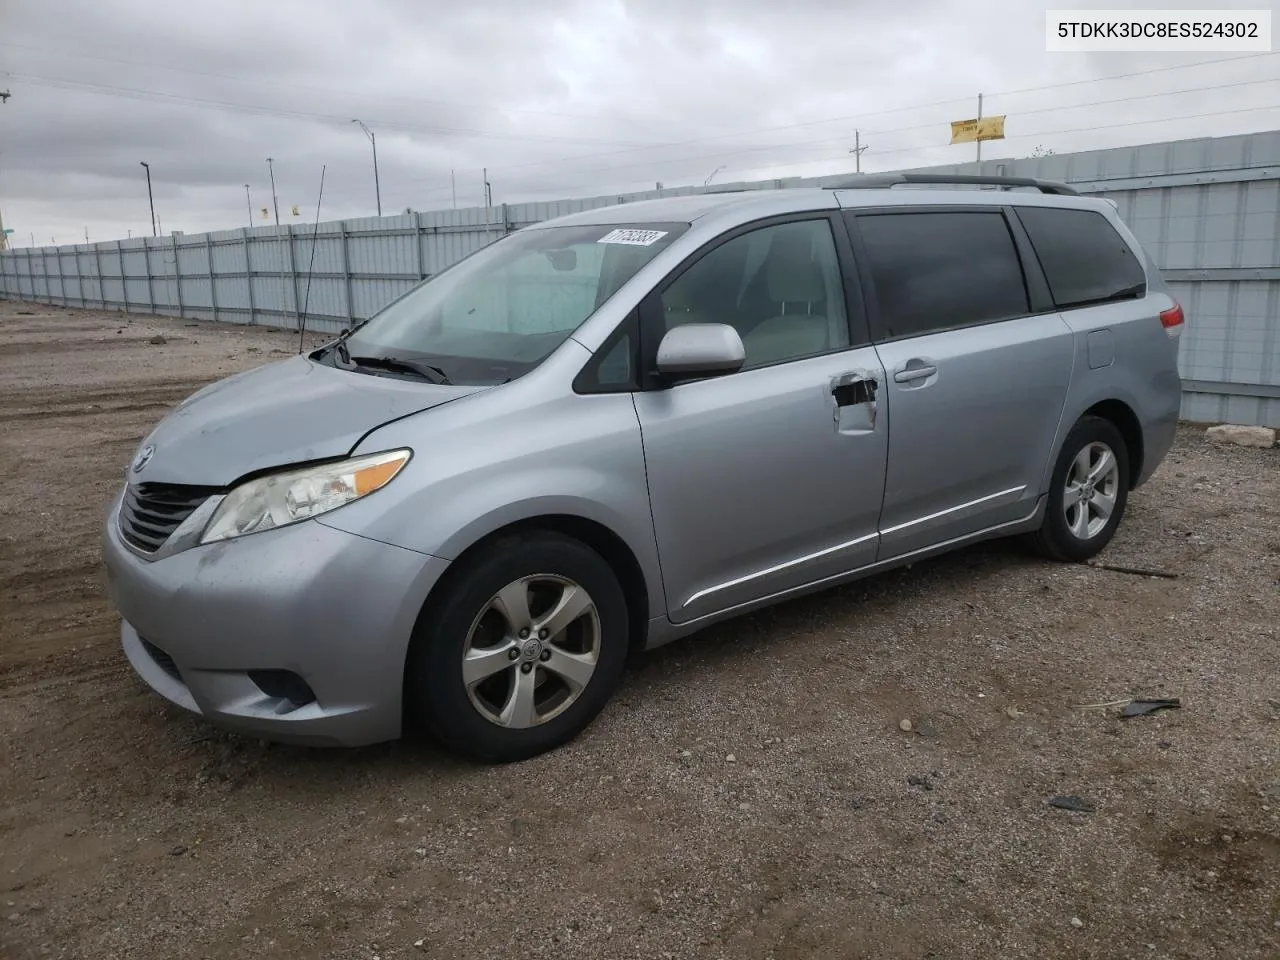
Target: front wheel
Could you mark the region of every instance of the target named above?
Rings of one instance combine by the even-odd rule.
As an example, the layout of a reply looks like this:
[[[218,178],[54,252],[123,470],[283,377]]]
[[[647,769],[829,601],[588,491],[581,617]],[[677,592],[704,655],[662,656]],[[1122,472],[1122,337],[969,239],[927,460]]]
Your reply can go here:
[[[1128,451],[1122,434],[1109,420],[1087,415],[1076,423],[1066,437],[1053,471],[1046,513],[1041,528],[1031,536],[1032,545],[1044,555],[1060,561],[1081,562],[1090,559],[1103,550],[1113,537],[1126,508],[1129,470]]]
[[[626,598],[608,563],[583,543],[551,533],[534,533],[495,544],[465,561],[464,569],[444,587],[449,591],[427,614],[415,637],[406,673],[405,691],[411,718],[453,752],[484,761],[508,762],[526,759],[566,743],[585,729],[603,708],[621,679],[629,645]]]

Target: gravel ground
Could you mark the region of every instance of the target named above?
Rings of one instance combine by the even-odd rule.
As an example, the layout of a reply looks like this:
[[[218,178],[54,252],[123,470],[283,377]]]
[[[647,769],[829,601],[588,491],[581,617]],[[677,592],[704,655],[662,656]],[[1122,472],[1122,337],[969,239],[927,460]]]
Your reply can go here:
[[[1280,452],[1216,446],[1188,426],[1157,476],[1137,493],[1104,562],[1171,574],[1155,577],[1044,563],[1006,542],[986,545],[725,624],[644,658],[594,727],[558,753],[500,769],[463,764],[411,741],[348,752],[278,747],[219,733],[148,692],[127,667],[100,580],[98,534],[104,509],[137,441],[166,409],[207,381],[297,351],[296,334],[0,302],[0,725],[0,956],[80,958],[705,958],[1280,957]],[[1183,708],[1127,721],[1097,704],[1135,696],[1182,697]],[[1079,795],[1094,812],[1056,810],[1048,799]]]

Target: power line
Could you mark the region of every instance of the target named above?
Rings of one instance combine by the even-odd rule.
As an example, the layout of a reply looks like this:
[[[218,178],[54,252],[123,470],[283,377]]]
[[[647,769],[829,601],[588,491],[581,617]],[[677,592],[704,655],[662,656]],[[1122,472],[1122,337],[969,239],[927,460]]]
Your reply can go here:
[[[1280,110],[1280,103],[1263,106],[1185,115],[1179,115],[1141,120],[1129,120],[1106,124],[1092,124],[1088,126],[1034,131],[1007,139],[1012,140],[1039,138],[1147,125],[1206,119],[1269,111]],[[807,158],[797,158],[750,168],[753,172],[800,165],[848,160],[848,153],[844,153]],[[949,144],[922,145],[913,144],[876,150],[876,157],[882,157],[908,154],[919,155],[930,151],[949,149]],[[549,189],[572,189],[572,184],[557,181],[517,190],[522,195],[545,193]],[[698,169],[696,165],[701,158],[686,158],[678,162],[688,163],[687,172],[667,174],[667,176],[696,176]],[[424,192],[411,192],[411,197],[420,202],[443,192],[437,189]],[[595,192],[607,195],[611,190],[603,187]],[[650,179],[647,173],[644,177],[637,175],[635,181]],[[834,140],[822,142],[840,142]]]
[[[459,107],[471,110],[489,110],[501,113],[631,123],[661,123],[685,125],[684,121],[613,114],[607,115],[542,110],[501,106],[440,99],[363,93],[346,88],[340,89],[281,81],[230,75],[162,64],[39,46],[0,40],[0,46],[73,59],[90,60],[126,66],[151,69],[259,86],[272,87],[328,96],[343,96],[381,102],[396,101],[406,103]]]
[[[647,142],[524,134],[504,134],[473,129],[414,125],[398,121],[376,120],[379,126],[413,132],[535,142],[564,142],[621,146],[626,149],[536,161],[502,167],[504,171],[547,165],[557,165],[578,160],[629,153],[637,150],[666,148],[851,121],[967,102],[969,98],[965,97],[897,107],[866,113],[757,128],[751,130],[671,141]],[[238,103],[92,82],[9,73],[13,78],[37,85],[71,89],[83,89],[100,94],[201,106],[257,115],[332,123],[345,123],[345,116]],[[1011,96],[1162,73],[1174,70],[1184,71],[1198,67],[1280,55],[1280,51],[1214,59],[1112,75],[991,93],[990,97]]]
[[[656,158],[625,164],[591,168],[572,171],[575,176],[679,163],[714,160],[767,151],[780,151],[843,141],[847,138],[842,135],[805,141],[758,146],[664,159]],[[1044,108],[1019,112],[1019,117],[1076,109],[1141,101],[1189,93],[1204,92],[1259,84],[1280,82],[1280,78],[1268,78],[1261,80],[1243,81],[1170,91],[1154,94],[1115,98],[1061,107]],[[938,124],[930,122],[876,131],[878,137],[935,128]],[[1008,138],[1014,139],[1080,131],[1034,131]],[[506,173],[514,169],[539,165],[526,163],[501,168],[501,172]],[[411,178],[400,183],[409,184],[435,178]],[[1107,127],[1088,127],[1081,130],[1097,129]],[[885,151],[877,150],[877,156]],[[1236,111],[1222,111],[1229,114]]]
[[[972,97],[968,96],[917,104],[901,106],[876,111],[760,128],[732,133],[688,139],[672,143],[661,143],[637,149],[653,149],[671,146],[685,146],[714,141],[837,123],[860,122],[869,118],[971,102]],[[1157,74],[1176,70],[1183,71],[1199,67],[1280,55],[1280,51],[1219,58],[1181,65],[1161,67],[1127,73],[992,93],[988,97],[1014,96],[1063,88]],[[558,165],[579,160],[633,153],[635,150],[612,150],[604,152],[534,161],[502,167],[503,172],[537,166]]]
[[[88,92],[140,100],[199,106],[245,114],[337,124],[345,124],[349,118],[344,115],[276,108],[99,83],[8,72],[10,78],[35,86],[84,90]],[[522,141],[620,145],[632,147],[662,146],[658,143],[601,138],[587,138],[531,134],[508,134],[478,129],[420,125],[383,119],[369,121],[381,127],[421,133]]]

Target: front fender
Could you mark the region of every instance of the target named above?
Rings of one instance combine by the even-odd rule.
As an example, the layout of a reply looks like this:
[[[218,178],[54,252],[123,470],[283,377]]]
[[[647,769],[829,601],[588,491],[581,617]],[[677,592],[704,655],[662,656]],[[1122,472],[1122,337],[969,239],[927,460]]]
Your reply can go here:
[[[576,517],[605,527],[632,552],[645,579],[651,610],[666,610],[651,515],[640,428],[632,399],[629,394],[580,396],[569,393],[524,403],[507,402],[497,411],[499,390],[492,397],[476,396],[467,405],[448,405],[379,429],[361,445],[371,450],[407,446],[416,452],[401,474],[380,491],[319,518],[325,525],[451,561],[481,539],[512,524],[548,516]]]

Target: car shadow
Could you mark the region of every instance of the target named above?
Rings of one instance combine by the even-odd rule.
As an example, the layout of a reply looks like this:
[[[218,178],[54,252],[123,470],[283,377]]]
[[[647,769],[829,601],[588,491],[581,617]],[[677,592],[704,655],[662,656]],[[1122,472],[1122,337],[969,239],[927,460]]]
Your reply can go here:
[[[710,627],[632,659],[619,694],[629,699],[659,696],[691,671],[716,671],[741,656],[748,647],[754,652],[778,647],[801,632],[856,615],[859,605],[876,604],[879,614],[893,616],[895,607],[922,599],[941,581],[974,583],[1017,569],[1033,570],[1047,565],[1014,541],[999,540],[982,543],[838,587],[788,601]],[[383,790],[420,782],[424,776],[445,784],[493,772],[495,765],[459,758],[421,736],[410,734],[398,741],[357,748],[311,747],[272,743],[214,728],[175,707],[166,723],[185,717],[189,736],[174,732],[169,760],[181,766],[200,760],[196,781],[239,789],[251,783],[255,788],[297,797],[317,792],[332,800],[346,791],[360,792],[375,780]],[[589,748],[579,739],[560,750],[574,752]],[[546,755],[516,766],[551,762]]]

